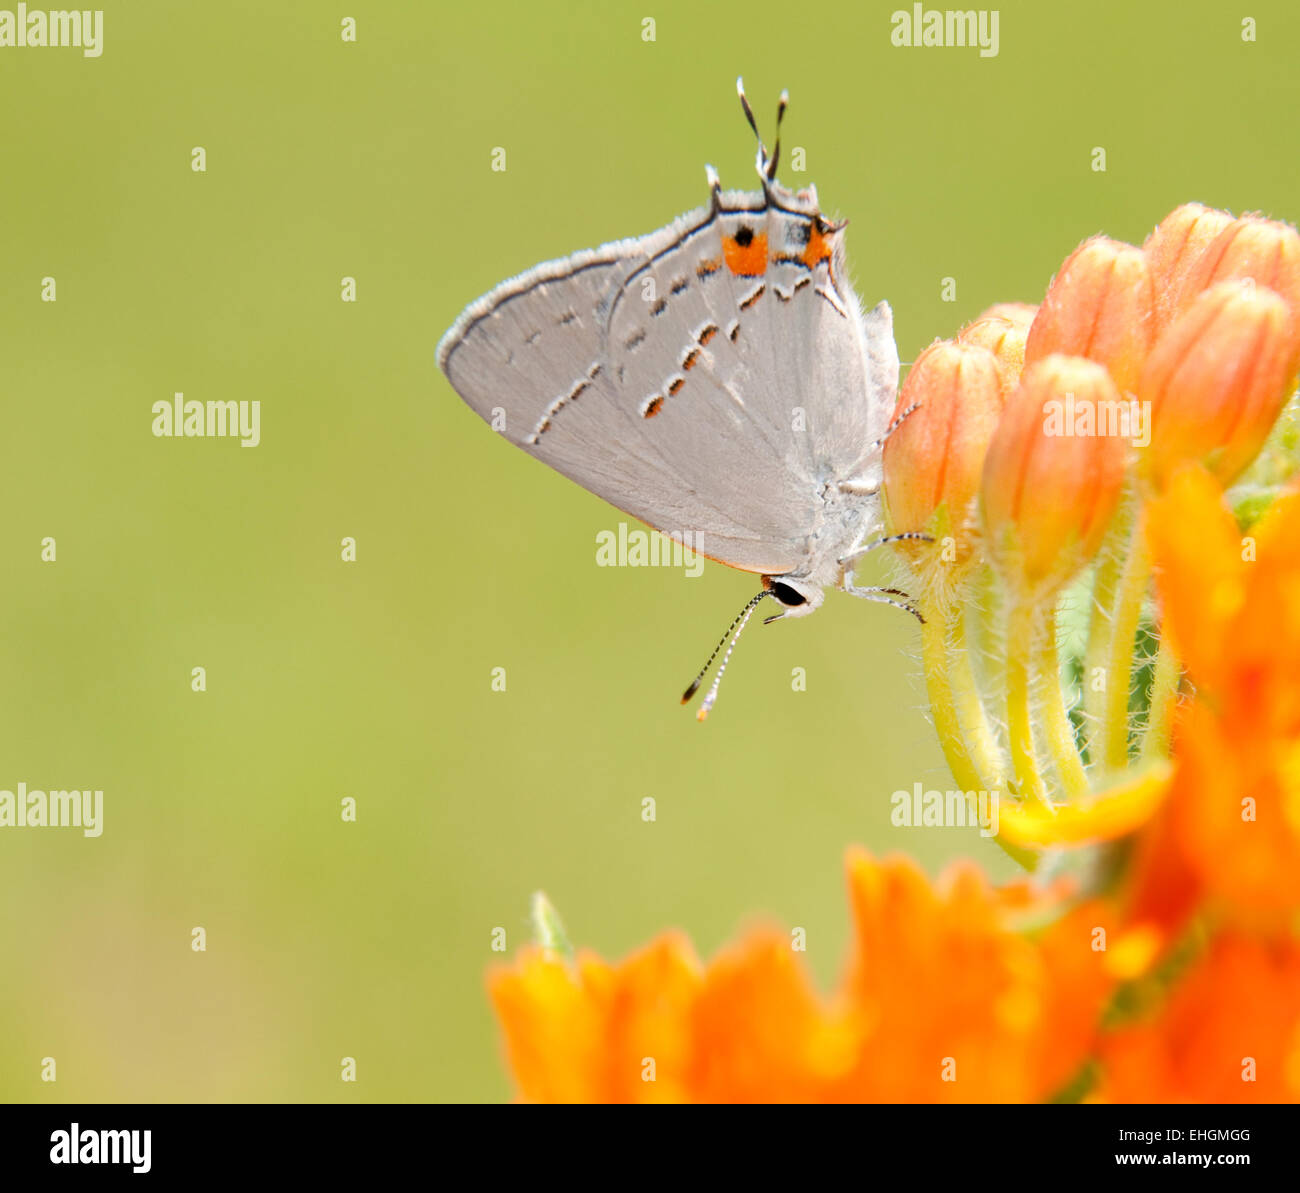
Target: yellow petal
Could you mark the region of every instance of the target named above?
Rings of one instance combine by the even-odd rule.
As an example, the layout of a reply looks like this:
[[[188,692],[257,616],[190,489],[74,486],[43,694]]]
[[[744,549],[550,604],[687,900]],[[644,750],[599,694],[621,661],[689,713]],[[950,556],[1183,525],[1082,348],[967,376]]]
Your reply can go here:
[[[1039,848],[1077,845],[1120,838],[1138,829],[1150,819],[1165,797],[1173,775],[1172,764],[1163,760],[1134,777],[1125,779],[1083,805],[1067,805],[1057,808],[1054,813],[1025,806],[1000,808],[1000,836],[1017,845]]]

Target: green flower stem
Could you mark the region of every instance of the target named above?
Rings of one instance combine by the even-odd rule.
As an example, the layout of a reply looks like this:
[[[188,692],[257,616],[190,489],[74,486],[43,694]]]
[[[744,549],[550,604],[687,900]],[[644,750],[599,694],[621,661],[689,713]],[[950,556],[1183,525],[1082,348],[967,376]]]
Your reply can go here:
[[[1139,511],[1135,515],[1127,555],[1121,570],[1112,607],[1104,673],[1106,678],[1102,720],[1101,758],[1108,770],[1115,772],[1125,769],[1128,764],[1129,717],[1128,712],[1136,635],[1151,573],[1151,561],[1144,534],[1144,518]]]
[[[1061,781],[1064,792],[1071,803],[1081,801],[1089,795],[1089,784],[1065,703],[1061,676],[1055,625],[1049,625],[1038,652],[1036,670],[1042,681],[1043,701],[1042,709],[1043,717],[1042,724],[1048,751]]]
[[[925,610],[926,620],[922,630],[923,665],[929,700],[940,742],[953,776],[973,803],[977,791],[1004,792],[1008,770],[1000,747],[989,725],[965,644],[965,626],[962,608],[952,601],[934,602]],[[995,841],[1011,858],[1032,872],[1038,864],[1038,855],[995,837]]]
[[[1148,722],[1142,745],[1142,755],[1145,760],[1169,755],[1172,715],[1181,682],[1182,667],[1166,638],[1162,635],[1157,655],[1152,683]]]
[[[951,770],[958,783],[966,790],[978,790],[984,786],[985,772],[974,761],[965,735],[949,668],[949,643],[955,624],[960,622],[960,614],[953,616],[953,606],[946,602],[944,608],[929,608],[925,610],[926,620],[922,628],[923,665],[931,708],[939,738]]]
[[[1035,745],[1032,722],[1030,690],[1030,664],[1034,651],[1036,607],[1018,600],[1009,613],[1007,640],[1007,722],[1011,753],[1011,764],[1022,799],[1027,803],[1050,809],[1042,774],[1044,768]]]
[[[1100,672],[1104,677],[1109,663],[1115,606],[1122,570],[1132,536],[1136,498],[1130,495],[1123,502],[1106,537],[1095,569],[1083,681],[1084,708],[1088,750],[1093,761],[1097,761],[1100,732],[1106,714],[1105,703],[1107,686],[1098,692],[1092,678]]]

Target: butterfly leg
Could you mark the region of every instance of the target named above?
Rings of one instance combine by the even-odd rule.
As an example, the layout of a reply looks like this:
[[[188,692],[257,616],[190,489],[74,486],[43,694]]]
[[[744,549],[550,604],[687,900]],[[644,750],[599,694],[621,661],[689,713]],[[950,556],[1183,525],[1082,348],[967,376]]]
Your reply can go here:
[[[871,445],[875,448],[882,448],[889,437],[900,428],[906,419],[920,407],[921,403],[915,402],[902,411],[889,425],[882,436]]]
[[[865,555],[882,546],[901,541],[917,541],[934,542],[933,536],[920,532],[905,532],[886,536],[854,548],[848,555],[837,560],[841,565],[849,568]]]
[[[839,482],[838,487],[841,492],[862,496],[872,496],[879,492],[878,470],[875,476],[869,473],[859,477],[853,477]],[[911,405],[901,412],[889,425],[882,436],[868,446],[867,452],[874,452],[882,449],[886,441],[920,405],[919,401]]]
[[[932,536],[919,532],[905,532],[883,537],[859,546],[838,561],[846,570],[842,587],[845,592],[856,597],[888,604],[909,612],[924,624],[925,619],[913,603],[908,593],[894,588],[857,586],[854,582],[855,565],[863,556],[881,546],[900,541],[933,541]],[[892,598],[901,597],[901,601]]]
[[[850,583],[843,586],[843,590],[850,595],[858,598],[887,604],[910,613],[921,623],[925,624],[925,619],[918,608],[911,602],[909,594],[895,588],[861,587]],[[905,598],[904,600],[895,600],[895,596]]]

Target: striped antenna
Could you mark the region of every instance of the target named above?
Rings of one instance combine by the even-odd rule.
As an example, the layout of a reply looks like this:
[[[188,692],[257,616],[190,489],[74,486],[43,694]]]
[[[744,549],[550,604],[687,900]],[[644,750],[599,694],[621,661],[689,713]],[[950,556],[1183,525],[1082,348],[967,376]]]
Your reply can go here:
[[[789,98],[788,91],[783,90],[779,98],[776,122],[776,137],[773,152],[767,166],[766,175],[768,181],[775,181],[780,154],[780,134],[782,121],[789,104]]]
[[[766,597],[774,595],[765,588],[749,600],[724,634],[702,669],[682,697],[682,704],[687,703],[698,689],[723,644],[730,640],[712,684],[697,714],[697,719],[701,721],[706,719],[715,702],[722,678],[739,637],[757,605]]]
[[[737,77],[737,91],[745,117],[753,131],[757,141],[757,169],[760,177],[766,180],[766,171],[768,160],[766,148],[759,131],[755,117],[744,90],[743,77]]]
[[[734,619],[713,650],[705,664],[684,693],[681,699],[683,705],[689,702],[699,688],[703,679],[708,672],[713,662],[734,630],[739,635],[738,625],[742,628],[744,623],[758,603],[766,597],[772,595],[769,590],[764,589],[749,600],[741,611]],[[716,682],[713,690],[716,690]]]

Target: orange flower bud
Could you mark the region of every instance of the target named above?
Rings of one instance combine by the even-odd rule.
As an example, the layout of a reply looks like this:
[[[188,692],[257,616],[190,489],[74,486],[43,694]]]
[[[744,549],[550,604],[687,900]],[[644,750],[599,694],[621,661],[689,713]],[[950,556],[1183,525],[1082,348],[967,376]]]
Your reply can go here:
[[[1178,314],[1187,308],[1200,293],[1217,282],[1235,279],[1253,279],[1256,284],[1274,290],[1286,301],[1294,318],[1300,322],[1300,234],[1291,225],[1254,216],[1245,216],[1226,226],[1205,249],[1188,275]]]
[[[1003,398],[998,364],[992,353],[981,346],[941,341],[921,352],[903,384],[896,415],[915,403],[919,406],[886,441],[883,456],[885,497],[892,525],[901,532],[927,528],[939,507],[947,508],[948,520],[944,533],[956,537],[960,559],[968,554],[969,538],[965,525],[967,509],[978,490],[984,454],[998,420]],[[934,551],[931,545],[912,542],[903,545],[914,560]]]
[[[1027,332],[1039,310],[1038,306],[1032,304],[1015,302],[1006,302],[993,305],[983,312],[979,318],[1002,317],[1021,327]]]
[[[1143,245],[1156,294],[1156,321],[1158,329],[1163,329],[1174,317],[1179,309],[1188,274],[1197,264],[1208,246],[1233,220],[1228,213],[1196,203],[1187,203],[1175,209],[1154,229]]]
[[[1054,354],[1029,366],[1002,414],[985,458],[979,504],[992,559],[1022,599],[1044,599],[1065,583],[1096,552],[1117,505],[1124,479],[1127,439],[1114,431],[1117,414],[1130,408],[1107,371],[1097,363],[1077,357]]]
[[[1224,280],[1199,295],[1160,338],[1142,373],[1136,393],[1149,412],[1151,443],[1143,454],[1146,473],[1162,484],[1184,460],[1201,460],[1224,485],[1230,483],[1258,453],[1293,389],[1298,360],[1294,321],[1283,299],[1269,289]]]
[[[957,339],[958,344],[984,347],[992,352],[997,361],[1002,384],[1003,403],[1018,383],[1023,368],[1026,338],[1032,315],[1015,317],[987,312],[959,332]],[[1022,304],[1000,304],[1005,308],[1018,307]],[[1023,311],[1032,311],[1037,308],[1023,307]]]
[[[1086,241],[1067,259],[1051,285],[1030,330],[1025,353],[1026,367],[1054,353],[1085,357],[1106,366],[1120,391],[1132,391],[1154,336],[1155,293],[1145,254],[1139,249],[1101,236]]]

